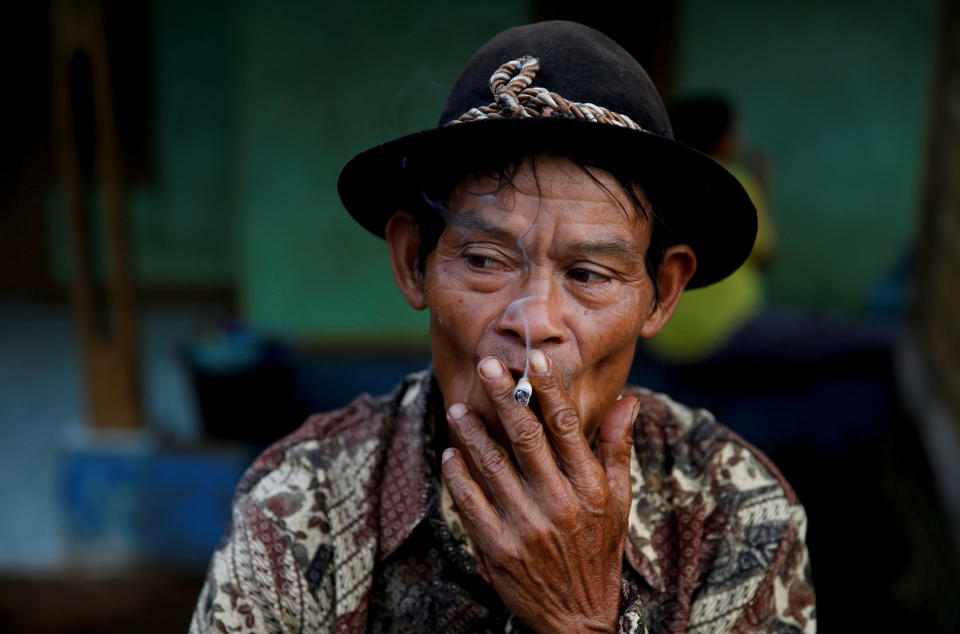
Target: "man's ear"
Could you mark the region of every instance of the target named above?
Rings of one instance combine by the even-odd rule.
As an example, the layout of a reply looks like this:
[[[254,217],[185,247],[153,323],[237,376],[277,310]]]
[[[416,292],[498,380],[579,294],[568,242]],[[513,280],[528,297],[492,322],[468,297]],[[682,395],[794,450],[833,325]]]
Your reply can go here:
[[[407,212],[397,212],[388,220],[385,230],[385,236],[390,251],[391,263],[395,281],[399,289],[412,307],[417,310],[423,310],[427,305],[422,272],[418,268],[418,258],[421,241],[419,229],[412,215]]]
[[[640,337],[649,338],[658,333],[669,320],[675,309],[682,293],[686,285],[695,273],[697,264],[695,254],[692,248],[686,244],[680,244],[669,247],[664,254],[658,274],[658,285],[660,290],[661,300],[648,317],[641,330]]]

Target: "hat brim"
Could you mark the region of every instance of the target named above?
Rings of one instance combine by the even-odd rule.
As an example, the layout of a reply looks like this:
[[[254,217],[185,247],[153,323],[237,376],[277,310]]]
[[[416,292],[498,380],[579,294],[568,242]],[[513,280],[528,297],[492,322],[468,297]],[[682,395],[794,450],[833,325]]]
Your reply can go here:
[[[588,149],[592,156],[602,156],[605,164],[616,166],[653,190],[665,222],[678,243],[690,244],[696,255],[697,269],[687,288],[702,287],[723,279],[737,269],[748,257],[753,247],[757,229],[757,210],[739,181],[723,167],[705,155],[665,137],[612,125],[561,118],[542,119],[492,119],[439,127],[404,136],[377,146],[357,155],[345,165],[338,179],[338,191],[344,205],[355,220],[375,235],[383,238],[386,221],[402,206],[400,192],[409,191],[409,164],[429,160],[443,162],[445,157],[461,156],[477,148],[506,147],[535,147],[558,153]]]

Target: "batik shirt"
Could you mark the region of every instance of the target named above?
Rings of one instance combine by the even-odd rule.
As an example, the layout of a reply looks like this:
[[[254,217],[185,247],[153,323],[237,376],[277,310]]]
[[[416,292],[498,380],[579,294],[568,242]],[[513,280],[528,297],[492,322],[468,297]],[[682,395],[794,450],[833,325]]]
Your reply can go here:
[[[298,431],[271,447],[254,462],[237,487],[230,526],[214,554],[189,632],[517,632],[530,630],[511,615],[494,590],[482,579],[440,472],[439,455],[446,441],[441,396],[429,370],[408,377],[391,395],[383,397],[362,396],[342,410],[311,417]],[[815,632],[815,609],[805,542],[806,514],[788,484],[764,456],[703,411],[689,409],[661,395],[628,386],[623,393],[640,398],[631,468],[633,494],[623,568],[621,632]]]

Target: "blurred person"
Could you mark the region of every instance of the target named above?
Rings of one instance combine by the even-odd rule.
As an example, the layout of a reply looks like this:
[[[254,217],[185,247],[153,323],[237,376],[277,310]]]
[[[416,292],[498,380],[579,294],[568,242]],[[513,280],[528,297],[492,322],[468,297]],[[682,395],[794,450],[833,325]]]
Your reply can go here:
[[[685,294],[669,322],[658,336],[647,343],[647,348],[657,357],[667,362],[682,364],[700,362],[719,352],[736,333],[762,311],[766,303],[763,274],[772,259],[776,240],[775,227],[768,210],[769,168],[765,158],[758,154],[748,156],[744,150],[741,129],[734,110],[725,99],[713,96],[705,96],[679,102],[670,111],[676,140],[706,154],[721,164],[740,181],[756,207],[758,220],[756,241],[746,262],[730,276],[708,287]]]
[[[805,543],[806,515],[792,490],[769,460],[703,411],[625,383],[639,338],[652,338],[669,320],[683,291],[717,282],[735,271],[750,254],[756,231],[756,211],[737,179],[717,163],[675,142],[661,99],[641,66],[613,41],[593,29],[569,22],[547,22],[506,30],[478,49],[455,84],[436,128],[395,139],[355,156],[340,174],[339,191],[345,207],[362,226],[386,239],[396,284],[414,309],[429,311],[433,366],[406,378],[389,396],[361,396],[341,410],[315,416],[257,458],[237,488],[231,525],[214,555],[190,631],[652,632],[705,631],[815,631],[815,610]]]

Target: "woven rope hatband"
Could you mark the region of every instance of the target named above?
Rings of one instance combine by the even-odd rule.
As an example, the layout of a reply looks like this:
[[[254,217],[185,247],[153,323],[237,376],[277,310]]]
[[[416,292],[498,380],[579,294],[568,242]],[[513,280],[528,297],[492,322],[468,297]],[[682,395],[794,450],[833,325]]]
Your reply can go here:
[[[634,130],[645,131],[627,116],[593,104],[570,101],[544,88],[531,86],[537,72],[540,68],[538,59],[530,55],[506,62],[491,75],[489,83],[494,100],[491,104],[471,109],[447,125],[482,119],[571,117],[599,123],[610,124]]]

